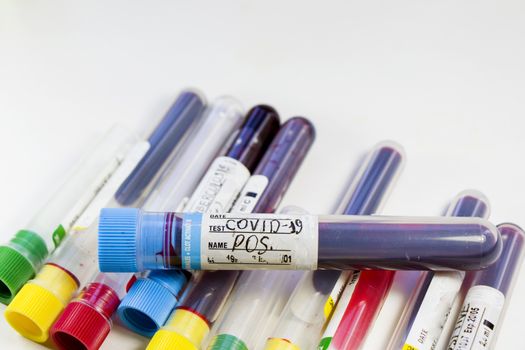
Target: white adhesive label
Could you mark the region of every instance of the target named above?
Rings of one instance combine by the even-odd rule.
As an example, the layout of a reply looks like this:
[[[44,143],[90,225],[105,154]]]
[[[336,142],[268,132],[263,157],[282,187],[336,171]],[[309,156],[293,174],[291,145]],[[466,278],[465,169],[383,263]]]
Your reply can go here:
[[[341,294],[336,304],[331,318],[330,318],[322,337],[322,339],[327,338],[332,338],[334,335],[341,321],[352,296],[360,276],[360,271],[352,271],[350,277],[347,281]]]
[[[246,213],[251,213],[255,207],[259,199],[266,188],[269,182],[268,178],[263,175],[252,175],[248,181],[245,185],[236,201],[233,206],[231,212]]]
[[[137,165],[151,147],[148,141],[142,141],[133,146],[133,148],[128,152],[118,168],[111,176],[107,178],[105,182],[101,184],[95,198],[93,199],[75,222],[73,228],[76,231],[84,230],[94,223],[97,219],[101,209],[109,203],[120,186],[133,171]]]
[[[505,296],[498,290],[488,286],[479,285],[471,288],[467,294],[459,315],[450,341],[448,347],[449,350],[471,350],[490,349],[499,318],[503,308],[505,300]]]
[[[404,344],[404,349],[431,350],[435,348],[440,337],[445,323],[450,313],[450,310],[461,286],[464,274],[460,272],[439,272],[434,275],[422,301]]]
[[[218,157],[213,162],[196,189],[188,203],[184,206],[186,211],[198,212],[221,213],[230,211],[234,201],[243,187],[250,177],[250,172],[241,162],[229,157]]]
[[[340,298],[345,286],[353,272],[354,271],[342,271],[342,272],[331,291],[329,296],[325,304],[324,309],[324,315],[325,321],[329,320],[332,314],[333,310]]]
[[[183,247],[183,268],[195,270],[203,269],[210,270],[227,269],[231,270],[248,269],[293,269],[312,270],[317,268],[318,244],[318,221],[316,216],[308,215],[228,214],[185,214],[181,246]]]

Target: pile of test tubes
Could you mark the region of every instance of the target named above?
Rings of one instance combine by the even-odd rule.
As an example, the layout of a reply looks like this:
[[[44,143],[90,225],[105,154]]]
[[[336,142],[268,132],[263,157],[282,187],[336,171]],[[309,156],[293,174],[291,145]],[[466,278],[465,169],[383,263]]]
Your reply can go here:
[[[165,114],[147,135],[136,135],[122,126],[114,126],[95,149],[82,159],[43,208],[7,242],[0,245],[0,301],[6,305],[4,316],[11,327],[28,340],[61,350],[104,350],[106,339],[114,327],[124,327],[137,334],[145,350],[345,350],[362,349],[399,270],[411,270],[417,281],[402,312],[396,315],[389,342],[379,350],[470,350],[494,348],[524,255],[524,231],[514,223],[491,224],[489,200],[477,190],[467,189],[449,200],[448,211],[435,217],[383,216],[380,210],[405,166],[406,156],[401,146],[392,141],[381,141],[372,148],[353,176],[349,188],[342,188],[337,210],[329,215],[308,214],[300,205],[280,208],[280,203],[314,143],[316,133],[313,125],[306,117],[290,117],[283,123],[276,109],[268,105],[257,105],[246,111],[233,97],[221,97],[208,104],[199,92],[184,90]]]

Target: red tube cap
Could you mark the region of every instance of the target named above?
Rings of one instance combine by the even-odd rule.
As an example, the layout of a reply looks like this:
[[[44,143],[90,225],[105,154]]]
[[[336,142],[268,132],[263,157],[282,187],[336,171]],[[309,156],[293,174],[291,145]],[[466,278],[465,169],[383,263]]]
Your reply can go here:
[[[88,305],[81,302],[70,302],[64,311],[52,328],[50,332],[52,338],[57,348],[64,350],[98,350],[111,330],[111,322],[95,309]]]

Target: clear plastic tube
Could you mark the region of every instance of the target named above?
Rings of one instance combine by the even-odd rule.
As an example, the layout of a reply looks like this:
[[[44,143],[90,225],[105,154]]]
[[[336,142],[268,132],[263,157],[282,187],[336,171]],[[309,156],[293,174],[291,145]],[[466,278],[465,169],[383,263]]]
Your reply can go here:
[[[187,349],[197,349],[201,347],[219,313],[222,309],[238,275],[239,271],[215,271],[201,273],[196,281],[189,285],[180,305],[172,314],[165,327],[156,333],[149,344],[148,349],[161,349],[178,346]],[[249,180],[239,199],[242,203],[238,210],[244,212],[254,210],[265,211],[276,207],[297,171],[314,139],[313,127],[310,122],[303,118],[292,118],[284,124],[270,146],[251,179],[258,179],[254,182]],[[191,300],[205,300],[202,304],[195,305]],[[289,161],[294,154],[293,160]]]
[[[355,272],[324,271],[306,272],[292,294],[278,322],[271,332],[265,348],[269,350],[274,349],[310,349],[315,347],[319,339],[323,325],[329,319],[338,300],[342,289]],[[379,210],[403,168],[404,158],[404,152],[399,145],[389,142],[382,142],[375,146],[361,167],[342,199],[337,212],[348,214],[371,214]]]
[[[147,145],[138,143],[138,139],[121,127],[113,127],[88,156],[83,158],[60,188],[46,204],[30,221],[23,230],[18,231],[8,244],[0,246],[0,302],[8,304],[23,285],[40,269],[46,258],[61,242],[77,220],[91,205],[98,197],[103,197],[101,192],[122,162],[125,155],[134,147],[147,149]]]
[[[262,105],[251,108],[242,127],[224,156],[216,158],[199,184],[185,207],[186,211],[221,213],[229,211],[238,195],[270,143],[279,129],[279,118],[276,112],[272,107]]]
[[[473,350],[490,349],[494,347],[498,332],[501,327],[505,310],[521,265],[523,261],[525,250],[524,244],[525,238],[525,232],[516,225],[508,223],[498,225],[503,244],[503,251],[498,261],[485,270],[473,272],[467,278],[471,283],[460,311],[451,337],[448,346],[449,350],[469,349]]]
[[[105,261],[112,260],[110,265],[99,266],[106,272],[137,272],[152,269],[177,269],[210,270],[299,269],[306,270],[327,269],[358,269],[383,268],[388,269],[473,270],[486,268],[497,259],[501,251],[501,243],[497,229],[488,221],[476,218],[391,217],[289,215],[176,213],[170,212],[144,212],[137,209],[106,208],[102,210],[99,228],[99,254],[104,254]],[[257,256],[252,256],[254,251],[258,252]],[[123,252],[117,255],[115,251]]]
[[[69,237],[48,261],[40,273],[23,287],[6,310],[5,317],[12,327],[25,337],[37,342],[46,342],[49,336],[49,329],[78,288],[86,283],[95,274],[97,266],[97,256],[96,251],[97,243],[96,227],[96,223]],[[165,160],[158,157],[158,153],[145,152],[139,156],[135,153],[130,151],[115,173],[108,181],[105,188],[115,189],[110,193],[110,198],[114,196],[116,190],[126,179],[135,177],[136,172],[142,171],[138,164],[149,163],[157,172],[161,169]],[[157,127],[153,133],[157,135],[171,132],[170,124],[162,122]],[[164,139],[155,146],[159,149],[165,149],[166,145],[174,146],[172,140]],[[150,171],[148,177],[153,180],[156,171]],[[109,205],[119,206],[115,199]],[[150,156],[155,162],[147,161]],[[171,122],[176,124],[176,119],[171,119]],[[138,182],[137,188],[141,186],[142,182]],[[182,125],[187,131],[187,124]]]
[[[207,349],[256,349],[256,344],[260,346],[261,334],[276,322],[288,299],[288,293],[298,282],[298,278],[303,274],[299,271],[268,271],[251,271],[242,274],[237,284],[235,292],[231,297],[232,307],[227,310],[224,319],[218,329],[218,333],[211,342]]]
[[[182,140],[191,133],[187,132],[198,123],[195,122],[200,119],[205,107],[205,99],[199,94],[192,91],[184,91],[178,97],[166,114],[148,138],[148,142],[150,146],[147,154],[137,165],[133,172],[122,184],[115,194],[115,199],[121,206],[129,206],[138,201],[149,184],[153,182],[156,174],[160,173],[159,169],[169,158],[170,154],[175,154],[176,148],[183,144]]]
[[[248,178],[250,173],[257,164],[278,130],[279,118],[275,110],[271,106],[259,105],[251,109],[247,114],[245,121],[223,156],[216,158],[204,176],[186,205],[187,210],[199,212],[213,212],[229,210]],[[158,271],[151,274],[157,278],[153,280],[149,276],[138,280],[120,306],[118,310],[120,318],[127,327],[140,334],[151,337],[165,322],[178,300],[177,294],[169,291],[169,285],[173,282],[178,286],[178,280],[165,281]],[[165,306],[160,311],[156,304],[160,301]]]
[[[349,291],[350,295],[346,303],[338,305],[343,311],[334,333],[334,327],[330,326],[326,329],[332,330],[333,341],[329,342],[323,336],[322,349],[326,349],[330,343],[330,348],[337,349],[357,349],[361,347],[368,331],[377,315],[390,288],[393,277],[389,271],[364,271],[359,278],[357,284]],[[488,206],[484,196],[476,192],[463,192],[454,199],[447,215],[454,216],[477,216],[484,217],[488,216]],[[442,288],[458,278],[463,276],[463,272],[454,271],[452,272],[439,272],[435,275],[441,275],[447,284],[439,283],[435,285]],[[409,331],[401,337],[401,329],[410,328],[413,322],[408,323],[408,318],[406,322],[402,321],[404,327],[398,325],[396,345],[391,348],[402,349]],[[451,294],[452,300],[457,290],[446,293],[442,290],[438,290],[442,295],[430,301],[432,316],[436,317],[437,308],[431,306],[446,300],[442,296]],[[409,307],[417,301],[413,298],[413,303],[409,302],[408,307],[416,313],[418,308]],[[429,346],[433,343],[430,339],[433,335],[429,331],[427,340],[430,340]],[[426,324],[427,332],[433,325]],[[423,275],[434,275],[431,271]],[[442,317],[446,317],[447,310],[442,310],[446,313]],[[424,345],[418,343],[417,348]],[[409,313],[404,315],[408,317]]]

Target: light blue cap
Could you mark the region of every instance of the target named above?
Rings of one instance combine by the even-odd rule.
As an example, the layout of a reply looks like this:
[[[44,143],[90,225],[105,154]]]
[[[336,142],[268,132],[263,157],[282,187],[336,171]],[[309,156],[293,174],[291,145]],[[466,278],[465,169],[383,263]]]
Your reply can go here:
[[[101,272],[137,272],[137,264],[136,253],[138,224],[140,219],[141,213],[140,209],[132,208],[105,208],[101,210],[99,220],[98,245],[99,268]]]
[[[187,279],[183,271],[177,270],[169,270],[167,271],[152,271],[147,278],[140,278],[133,284],[117,309],[117,313],[122,323],[131,330],[146,337],[152,337],[156,331],[162,327],[167,320],[171,312],[178,303],[178,298],[187,281]]]

